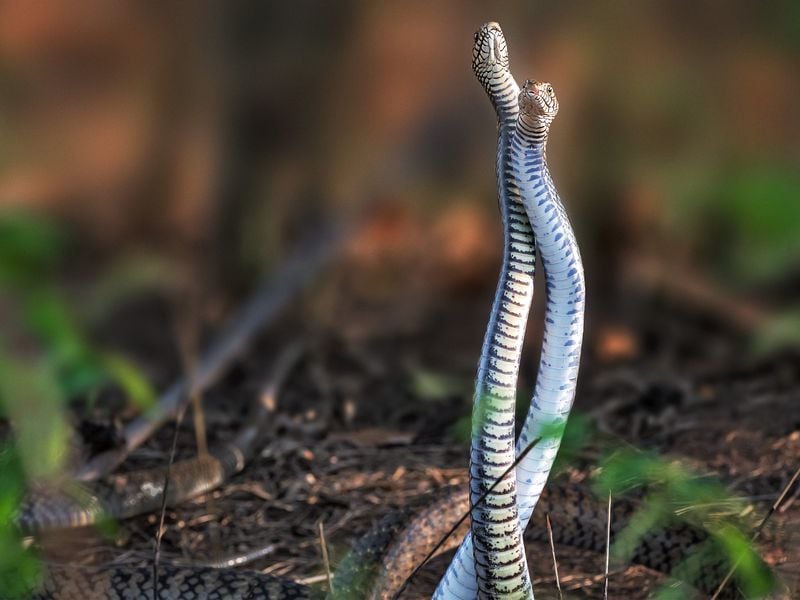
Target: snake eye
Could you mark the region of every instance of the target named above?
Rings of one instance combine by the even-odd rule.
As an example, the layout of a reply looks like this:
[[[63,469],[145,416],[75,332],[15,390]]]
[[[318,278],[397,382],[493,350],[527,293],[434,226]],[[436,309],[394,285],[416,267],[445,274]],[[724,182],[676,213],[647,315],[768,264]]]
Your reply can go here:
[[[546,89],[546,90],[549,95],[553,95],[554,91],[551,85],[548,85]]]

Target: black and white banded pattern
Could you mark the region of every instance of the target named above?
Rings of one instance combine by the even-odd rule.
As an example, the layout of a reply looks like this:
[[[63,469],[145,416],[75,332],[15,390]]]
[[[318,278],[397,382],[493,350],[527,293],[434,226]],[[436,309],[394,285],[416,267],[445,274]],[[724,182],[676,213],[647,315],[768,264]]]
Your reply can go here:
[[[515,474],[513,470],[477,507],[476,502],[513,463],[515,457],[514,442],[515,435],[514,422],[518,370],[527,320],[532,300],[535,263],[535,245],[530,223],[514,186],[509,161],[510,140],[517,117],[519,88],[510,72],[506,40],[497,23],[487,23],[476,32],[473,53],[473,71],[485,89],[495,109],[499,125],[497,157],[499,204],[504,236],[503,260],[495,297],[483,344],[476,380],[472,424],[472,440],[470,460],[471,532],[453,560],[434,597],[493,598],[533,598],[519,522]]]

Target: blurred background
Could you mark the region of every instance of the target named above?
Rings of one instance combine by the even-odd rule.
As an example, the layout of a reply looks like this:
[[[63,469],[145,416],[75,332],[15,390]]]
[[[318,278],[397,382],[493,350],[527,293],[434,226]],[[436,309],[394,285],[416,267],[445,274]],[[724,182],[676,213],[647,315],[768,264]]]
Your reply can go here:
[[[336,415],[343,423],[379,424],[391,404],[400,427],[412,421],[415,435],[441,441],[443,431],[468,430],[470,385],[499,265],[501,242],[495,179],[496,123],[492,108],[469,68],[474,30],[488,19],[503,25],[517,81],[533,78],[552,82],[561,104],[547,147],[551,170],[576,228],[586,266],[588,291],[586,370],[603,374],[611,364],[638,365],[669,385],[646,385],[642,401],[670,403],[693,360],[725,378],[746,368],[733,361],[744,358],[784,365],[767,374],[797,397],[800,306],[800,4],[793,0],[605,3],[508,1],[489,9],[478,0],[322,1],[132,2],[43,0],[0,3],[0,407],[2,440],[16,423],[16,444],[0,446],[5,492],[19,496],[26,477],[57,472],[74,425],[93,450],[114,444],[79,419],[69,426],[60,411],[67,399],[80,399],[86,413],[102,398],[105,414],[133,416],[182,372],[249,291],[336,222],[352,225],[344,245],[329,247],[336,265],[321,271],[268,339],[287,339],[301,332],[329,333],[337,342],[327,352],[332,373],[362,365],[368,383],[338,382]],[[457,397],[422,426],[411,417],[432,412],[408,401]],[[534,358],[523,363],[523,385],[533,384]],[[538,320],[527,345],[535,358]],[[780,436],[800,427],[788,417]],[[14,503],[0,505],[6,524]],[[391,373],[402,362],[402,386]]]
[[[790,0],[759,6],[749,2],[649,2],[591,6],[578,2],[510,2],[488,11],[478,2],[299,2],[290,4],[255,2],[149,4],[45,1],[34,4],[9,2],[0,7],[0,201],[5,219],[22,214],[46,219],[69,234],[55,271],[76,286],[125,261],[155,278],[170,268],[172,283],[190,268],[201,268],[214,293],[241,290],[258,273],[274,265],[304,231],[355,206],[378,203],[382,226],[358,247],[361,261],[385,253],[412,255],[426,243],[463,278],[497,262],[499,238],[493,176],[494,118],[469,66],[473,29],[488,18],[499,21],[507,34],[515,77],[552,81],[563,106],[549,143],[552,170],[573,216],[589,267],[592,309],[621,299],[625,277],[683,287],[728,309],[750,327],[777,311],[794,307],[800,259],[800,115],[797,111],[800,9]]]
[[[317,228],[366,213],[347,240],[343,261],[317,283],[296,321],[307,328],[335,328],[347,335],[424,329],[428,303],[474,302],[486,311],[498,263],[500,243],[494,176],[495,122],[490,106],[470,70],[471,33],[485,20],[499,20],[507,34],[515,77],[552,81],[562,105],[549,142],[550,166],[574,221],[585,259],[589,292],[589,348],[598,355],[625,359],[638,351],[650,301],[664,299],[741,334],[739,350],[759,352],[800,340],[800,111],[800,9],[796,2],[629,2],[603,6],[576,2],[508,2],[489,11],[479,2],[278,2],[118,3],[44,0],[36,3],[8,2],[0,6],[0,270],[3,286],[3,354],[18,368],[51,368],[67,397],[85,393],[110,376],[141,404],[180,370],[178,347],[197,346],[262,275],[271,273]],[[471,328],[477,341],[485,319],[480,316]]]

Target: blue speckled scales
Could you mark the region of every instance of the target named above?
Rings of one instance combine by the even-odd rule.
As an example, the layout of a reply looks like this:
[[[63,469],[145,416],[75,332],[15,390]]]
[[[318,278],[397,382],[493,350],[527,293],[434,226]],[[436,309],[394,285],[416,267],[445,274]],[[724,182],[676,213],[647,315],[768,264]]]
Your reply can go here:
[[[572,227],[553,183],[546,163],[544,141],[532,144],[518,128],[511,145],[512,161],[515,176],[536,237],[546,282],[546,305],[543,343],[538,373],[531,405],[517,444],[518,453],[537,437],[543,438],[517,466],[520,521],[527,525],[546,481],[561,440],[561,435],[553,435],[555,426],[564,426],[574,399],[580,361],[584,322],[585,290],[582,262]]]

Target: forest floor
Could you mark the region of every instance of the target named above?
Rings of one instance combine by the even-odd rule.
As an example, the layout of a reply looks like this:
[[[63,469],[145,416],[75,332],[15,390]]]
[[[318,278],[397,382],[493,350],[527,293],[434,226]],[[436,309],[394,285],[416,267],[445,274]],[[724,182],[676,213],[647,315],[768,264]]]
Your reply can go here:
[[[281,323],[260,335],[245,357],[203,397],[209,445],[233,437],[273,360],[285,346],[303,336],[309,348],[279,394],[274,422],[265,433],[259,454],[245,470],[213,493],[167,509],[161,560],[200,560],[269,545],[272,551],[249,567],[323,585],[325,580],[318,525],[321,521],[334,566],[354,541],[381,516],[447,483],[466,483],[467,445],[465,435],[471,404],[471,387],[492,291],[491,277],[437,293],[395,297],[380,303],[339,302],[311,327],[301,325],[307,318],[307,307],[293,308]],[[610,318],[590,312],[584,361],[574,413],[586,417],[593,430],[624,445],[653,450],[696,471],[716,475],[737,494],[752,499],[760,517],[797,468],[800,455],[800,353],[786,350],[755,358],[746,350],[746,338],[710,314],[666,300],[635,296],[627,302],[637,310],[618,309]],[[119,342],[163,385],[179,375],[175,344],[169,341],[169,312],[160,301],[148,300],[123,308],[104,335]],[[113,537],[87,530],[48,541],[49,556],[96,563],[152,558],[158,515],[149,515],[123,522]],[[759,545],[764,557],[795,592],[800,595],[800,503],[796,490],[784,508],[773,516]],[[602,598],[604,555],[557,545],[561,583],[568,597]],[[645,598],[665,577],[642,567],[612,567],[609,584],[609,598]],[[164,427],[124,463],[123,471],[167,464],[175,424]],[[530,544],[529,557],[538,595],[549,596],[556,592],[549,546]],[[525,411],[535,372],[540,325],[532,324],[521,371],[521,411]],[[404,597],[428,597],[452,554],[435,557],[420,573]],[[179,429],[176,460],[193,456],[197,447],[190,414]],[[598,452],[591,435],[569,467],[573,474],[596,468]],[[102,421],[118,408],[101,402],[87,418]]]

